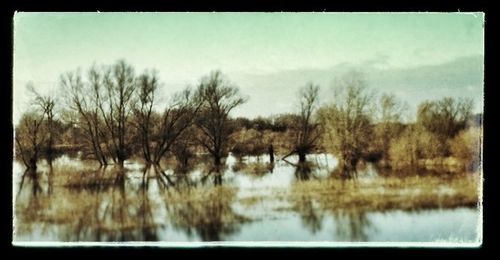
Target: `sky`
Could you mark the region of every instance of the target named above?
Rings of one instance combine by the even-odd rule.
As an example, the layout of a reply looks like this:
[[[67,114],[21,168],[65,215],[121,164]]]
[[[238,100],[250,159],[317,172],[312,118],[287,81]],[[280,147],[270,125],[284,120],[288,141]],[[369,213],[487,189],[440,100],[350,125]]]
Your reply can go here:
[[[362,71],[369,87],[381,92],[392,93],[415,109],[420,101],[448,96],[471,97],[475,103],[475,112],[481,112],[483,104],[484,18],[483,13],[27,13],[21,12],[14,15],[13,123],[18,122],[21,114],[28,109],[31,100],[25,85],[31,82],[41,94],[58,95],[60,74],[80,68],[85,71],[94,64],[111,64],[122,58],[133,65],[137,74],[146,69],[156,69],[163,84],[161,95],[166,97],[188,86],[196,86],[201,78],[214,70],[221,70],[231,82],[238,86],[242,94],[248,97],[248,102],[234,110],[233,116],[257,117],[290,112],[294,112],[298,89],[311,81],[320,85],[322,102],[329,102],[335,79],[347,70],[354,69]]]

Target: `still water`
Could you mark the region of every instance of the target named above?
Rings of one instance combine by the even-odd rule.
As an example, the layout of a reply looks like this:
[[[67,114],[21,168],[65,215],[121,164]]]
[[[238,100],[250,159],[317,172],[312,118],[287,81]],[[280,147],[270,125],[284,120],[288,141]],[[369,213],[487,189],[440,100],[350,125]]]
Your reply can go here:
[[[203,163],[186,173],[177,173],[172,170],[165,171],[163,176],[152,171],[144,172],[142,164],[130,162],[126,165],[126,174],[120,174],[111,167],[97,171],[95,165],[66,157],[61,157],[54,162],[52,171],[43,165],[35,177],[25,173],[19,163],[14,163],[14,241],[294,241],[433,242],[443,241],[454,242],[477,242],[479,237],[478,228],[480,217],[478,209],[465,207],[446,209],[363,211],[354,208],[347,210],[324,210],[314,199],[295,201],[288,196],[294,192],[294,184],[327,178],[338,163],[332,156],[321,154],[307,157],[315,166],[311,173],[302,174],[293,163],[298,158],[290,158],[290,162],[280,161],[270,165],[265,157],[245,157],[239,160],[231,156],[227,158],[224,173],[214,174]],[[368,165],[360,172],[359,181],[368,181],[382,177],[373,166]]]

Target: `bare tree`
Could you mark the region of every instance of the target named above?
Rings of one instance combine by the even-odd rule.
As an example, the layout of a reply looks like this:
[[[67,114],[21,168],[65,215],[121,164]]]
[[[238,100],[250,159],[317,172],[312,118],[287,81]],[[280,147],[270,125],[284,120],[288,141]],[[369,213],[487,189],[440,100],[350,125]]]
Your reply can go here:
[[[138,101],[135,106],[134,111],[135,119],[135,126],[139,129],[143,156],[147,164],[159,167],[161,158],[170,150],[172,146],[183,132],[193,124],[196,115],[201,105],[201,104],[189,88],[172,96],[171,100],[161,115],[157,114],[153,109],[155,104],[155,96],[159,85],[159,81],[155,72],[146,72],[138,78]]]
[[[103,77],[104,97],[98,106],[105,124],[106,130],[110,135],[109,139],[110,151],[113,159],[118,166],[123,167],[124,161],[130,156],[131,144],[127,131],[131,125],[129,118],[132,111],[132,99],[135,88],[135,82],[134,69],[124,61],[120,60],[105,71]]]
[[[141,146],[143,157],[147,164],[151,164],[154,162],[154,158],[152,158],[151,145],[154,133],[153,132],[159,117],[153,109],[155,101],[155,96],[159,83],[157,78],[157,74],[155,71],[151,72],[146,72],[139,76],[137,80],[138,91],[137,96],[137,101],[134,107],[134,112],[135,126],[139,131]]]
[[[297,154],[299,157],[299,162],[306,162],[306,155],[312,151],[316,147],[318,139],[321,135],[320,126],[313,117],[318,105],[319,93],[319,86],[314,85],[313,83],[309,83],[299,91],[300,111],[298,117],[294,118],[296,122],[292,126],[292,130],[294,137],[293,150],[286,156],[284,158],[292,154]]]
[[[70,72],[66,73],[61,76],[61,86],[64,92],[67,96],[67,107],[76,112],[77,118],[73,119],[79,126],[83,130],[90,147],[92,156],[103,166],[107,165],[108,163],[107,157],[104,151],[105,148],[103,143],[106,139],[103,122],[100,113],[99,107],[102,103],[101,98],[102,78],[101,74],[95,66],[90,69],[88,74],[89,82],[87,83],[83,82],[80,71]]]
[[[54,125],[54,113],[55,101],[53,97],[40,95],[36,90],[34,86],[30,83],[27,87],[28,92],[34,96],[33,98],[31,111],[24,114],[23,115],[20,122],[16,128],[16,133],[15,137],[16,145],[16,154],[23,162],[28,169],[36,171],[38,161],[40,157],[44,156],[51,168],[54,154],[54,139],[56,135]]]
[[[19,123],[15,129],[16,157],[22,160],[25,166],[30,170],[36,173],[37,163],[39,159],[42,147],[46,139],[46,131],[43,130],[43,124],[46,113],[42,113],[33,111],[23,114]]]
[[[183,132],[194,123],[199,110],[201,106],[201,103],[197,96],[188,88],[183,91],[174,95],[170,104],[164,111],[160,127],[160,139],[155,154],[156,162],[154,163],[158,164],[160,160],[171,148],[174,143]]]
[[[221,163],[221,159],[227,154],[229,137],[233,130],[229,121],[229,113],[236,107],[244,103],[246,99],[240,96],[238,88],[232,85],[226,81],[220,71],[214,71],[209,76],[202,79],[197,91],[197,94],[203,102],[199,117],[197,117],[196,123],[202,133],[198,138],[199,143],[211,154],[214,160],[214,164],[218,167]]]
[[[366,93],[366,87],[361,75],[355,72],[351,72],[336,81],[334,103],[320,109],[320,117],[325,127],[325,138],[327,148],[334,154],[338,155],[341,160],[342,172],[349,177],[356,176],[356,166],[358,162],[366,152],[373,133],[371,122],[372,120],[372,110],[370,104],[373,95]]]
[[[185,129],[182,133],[175,141],[172,146],[170,150],[173,155],[174,155],[176,159],[179,164],[176,170],[178,170],[182,172],[186,172],[189,168],[189,159],[194,157],[197,144],[196,139],[192,137],[197,135],[199,131],[194,124]]]
[[[35,96],[34,104],[40,111],[45,117],[46,120],[44,120],[45,130],[47,133],[47,139],[45,143],[43,148],[45,156],[50,167],[52,167],[52,163],[54,155],[54,140],[55,136],[54,121],[54,113],[55,101],[52,97],[48,95],[44,96],[38,93],[35,89],[33,85],[28,85],[28,90],[34,94]]]

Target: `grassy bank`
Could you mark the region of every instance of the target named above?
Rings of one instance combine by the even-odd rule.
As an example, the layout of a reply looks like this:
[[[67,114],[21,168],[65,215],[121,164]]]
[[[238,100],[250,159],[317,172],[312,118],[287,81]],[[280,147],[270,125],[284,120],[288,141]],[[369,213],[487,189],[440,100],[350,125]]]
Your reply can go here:
[[[440,208],[471,207],[476,207],[479,200],[478,192],[479,175],[461,175],[447,178],[428,176],[412,176],[401,178],[394,177],[380,178],[367,181],[357,181],[329,180],[302,182],[295,183],[292,187],[289,199],[295,206],[300,208],[304,199],[317,202],[322,210],[336,210],[354,208],[367,211],[381,211],[398,209],[403,210],[410,210]]]

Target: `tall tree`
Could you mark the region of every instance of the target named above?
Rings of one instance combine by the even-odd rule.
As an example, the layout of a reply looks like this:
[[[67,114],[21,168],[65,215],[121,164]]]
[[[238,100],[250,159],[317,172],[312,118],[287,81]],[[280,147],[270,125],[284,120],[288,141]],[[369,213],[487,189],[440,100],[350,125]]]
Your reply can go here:
[[[54,139],[56,134],[54,124],[55,108],[55,99],[49,95],[40,95],[35,89],[32,84],[28,85],[28,90],[33,94],[35,98],[33,103],[42,114],[45,115],[45,119],[43,122],[47,137],[43,148],[44,154],[50,167],[52,167],[52,163],[54,155]]]
[[[104,89],[104,99],[101,99],[102,103],[98,106],[105,124],[106,130],[110,135],[111,154],[114,161],[122,168],[125,161],[130,155],[131,147],[131,139],[128,134],[131,124],[129,118],[132,111],[132,99],[135,88],[135,76],[133,67],[122,60],[120,60],[105,71],[103,77]]]
[[[146,72],[137,78],[138,91],[134,109],[135,126],[139,131],[143,157],[148,165],[156,167],[160,167],[160,161],[169,150],[170,152],[175,142],[184,142],[184,140],[178,140],[185,130],[193,125],[195,117],[201,105],[202,104],[189,88],[175,94],[171,98],[162,114],[157,113],[153,110],[156,103],[156,95],[159,85],[159,81],[156,72]]]
[[[137,94],[137,100],[134,107],[134,125],[138,130],[140,137],[142,153],[143,157],[147,164],[151,164],[155,162],[152,153],[152,142],[154,138],[154,132],[160,117],[153,109],[155,103],[156,93],[159,84],[156,71],[148,72],[147,71],[138,77],[137,82],[138,91]]]
[[[232,133],[233,129],[229,121],[229,113],[236,107],[244,103],[247,100],[239,94],[239,89],[235,86],[231,85],[224,77],[220,71],[216,71],[207,76],[202,79],[197,91],[197,94],[203,103],[200,114],[197,118],[196,123],[202,133],[198,138],[199,143],[211,154],[214,160],[214,164],[218,167],[221,163],[221,159],[227,155],[229,135]]]
[[[80,71],[68,72],[62,75],[60,80],[63,93],[67,95],[66,99],[67,107],[70,111],[74,111],[75,117],[71,119],[82,129],[87,143],[86,147],[90,148],[90,154],[103,166],[108,164],[107,154],[105,152],[105,142],[107,138],[107,134],[104,128],[104,123],[100,114],[100,107],[102,104],[102,76],[99,70],[94,66],[89,70],[88,77],[89,82],[83,82]]]
[[[306,162],[306,155],[312,151],[316,146],[316,144],[321,134],[320,127],[313,117],[318,105],[319,93],[319,86],[314,85],[313,83],[310,83],[302,88],[299,92],[300,111],[297,117],[294,118],[296,122],[292,126],[292,130],[294,137],[293,143],[294,142],[292,154],[296,153],[299,157],[299,162]]]

